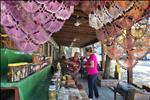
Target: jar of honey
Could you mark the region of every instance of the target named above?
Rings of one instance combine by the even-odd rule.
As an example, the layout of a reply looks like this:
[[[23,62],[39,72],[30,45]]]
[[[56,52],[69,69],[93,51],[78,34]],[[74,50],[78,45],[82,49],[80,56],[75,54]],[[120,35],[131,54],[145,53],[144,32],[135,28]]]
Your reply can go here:
[[[49,91],[48,96],[49,94],[49,100],[56,100],[56,93],[57,95],[56,89],[56,85],[50,85],[49,87]]]

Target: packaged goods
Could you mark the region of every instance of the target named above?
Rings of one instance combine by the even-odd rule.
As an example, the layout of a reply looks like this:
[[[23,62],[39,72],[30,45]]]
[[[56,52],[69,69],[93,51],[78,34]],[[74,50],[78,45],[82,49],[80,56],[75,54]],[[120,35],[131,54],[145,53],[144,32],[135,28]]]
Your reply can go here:
[[[8,64],[8,66],[9,70],[7,76],[8,74],[8,80],[12,82],[16,81],[20,81],[18,80],[22,79],[26,77],[28,73],[26,72],[28,71],[26,67],[28,66],[28,63],[24,62],[20,62],[22,63],[16,63]]]

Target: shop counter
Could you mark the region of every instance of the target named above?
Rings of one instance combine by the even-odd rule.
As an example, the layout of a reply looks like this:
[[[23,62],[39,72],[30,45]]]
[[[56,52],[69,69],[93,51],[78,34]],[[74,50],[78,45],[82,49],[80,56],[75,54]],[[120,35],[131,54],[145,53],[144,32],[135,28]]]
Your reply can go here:
[[[18,93],[19,94],[15,94],[15,98],[16,96],[17,95],[19,96],[19,100],[30,100],[31,97],[34,93],[35,92],[38,85],[39,84],[44,80],[46,79],[48,74],[50,70],[50,65],[47,66],[40,70],[35,73],[34,73],[27,77],[17,82],[9,82],[7,81],[7,77],[2,77],[1,80],[1,90],[13,88],[17,88],[18,89]]]
[[[5,48],[0,48],[0,57],[1,55],[0,64],[0,75],[3,76],[7,75],[8,69],[8,64],[13,63],[23,62],[27,62],[31,63],[32,61],[32,55],[26,54],[22,52],[16,50]]]

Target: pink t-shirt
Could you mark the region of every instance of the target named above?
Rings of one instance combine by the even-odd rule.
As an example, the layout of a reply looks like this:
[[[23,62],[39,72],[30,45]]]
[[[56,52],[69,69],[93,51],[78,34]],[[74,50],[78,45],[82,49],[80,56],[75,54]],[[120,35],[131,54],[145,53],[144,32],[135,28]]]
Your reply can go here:
[[[92,75],[98,73],[97,68],[97,63],[98,65],[97,60],[97,59],[95,54],[92,54],[89,58],[86,63],[86,65],[90,65],[90,62],[93,61],[94,61],[94,67],[90,68],[92,67],[87,67],[86,70],[88,74],[88,75]]]

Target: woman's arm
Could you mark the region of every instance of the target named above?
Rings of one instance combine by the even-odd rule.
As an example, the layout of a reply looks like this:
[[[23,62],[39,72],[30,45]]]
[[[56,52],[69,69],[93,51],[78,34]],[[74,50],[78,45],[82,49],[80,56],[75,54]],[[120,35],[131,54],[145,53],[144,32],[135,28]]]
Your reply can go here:
[[[90,65],[86,65],[82,66],[85,68],[93,68],[94,66],[94,61],[92,59],[90,62]]]

